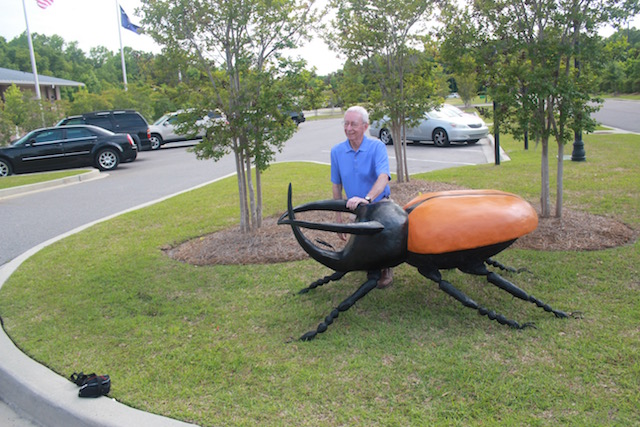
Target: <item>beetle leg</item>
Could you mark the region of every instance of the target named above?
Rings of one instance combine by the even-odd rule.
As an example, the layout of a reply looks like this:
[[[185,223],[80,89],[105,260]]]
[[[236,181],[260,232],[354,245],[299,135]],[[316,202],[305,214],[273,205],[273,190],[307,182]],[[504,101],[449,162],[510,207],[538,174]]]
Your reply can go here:
[[[552,313],[559,318],[566,318],[570,316],[562,311],[554,309],[547,304],[539,300],[500,275],[490,271],[483,264],[473,267],[468,267],[460,270],[467,273],[477,275],[485,275],[488,281],[501,289],[506,291],[512,295],[525,301],[533,303],[548,312]]]
[[[544,309],[545,311],[553,313],[557,318],[566,318],[570,316],[562,311],[554,309],[547,304],[541,301],[533,296],[526,293],[526,292],[509,281],[496,273],[487,271],[488,274],[486,276],[488,281],[493,284],[515,296],[521,299],[535,304],[539,307]]]
[[[521,268],[517,269],[513,268],[514,267],[507,266],[491,258],[489,258],[484,262],[487,264],[505,271],[516,273],[526,272],[531,273],[531,271],[525,268]]]
[[[436,270],[418,268],[419,272],[431,280],[435,281],[439,285],[440,289],[460,302],[466,307],[476,309],[480,315],[486,315],[490,320],[494,320],[501,324],[509,326],[516,329],[523,329],[527,327],[535,327],[534,323],[528,323],[520,324],[516,321],[505,318],[504,316],[493,311],[478,305],[477,303],[444,279],[442,279],[440,273]]]
[[[312,283],[307,287],[300,290],[297,294],[304,294],[317,287],[328,283],[331,281],[336,281],[341,279],[347,272],[339,272],[337,271],[332,274],[319,279]]]
[[[309,341],[315,338],[317,334],[325,332],[327,329],[339,315],[339,313],[347,310],[368,293],[372,290],[376,288],[378,280],[380,279],[380,270],[367,273],[367,281],[354,293],[349,297],[340,303],[337,308],[333,309],[329,315],[318,326],[316,330],[310,331],[300,337],[300,340],[305,341]]]

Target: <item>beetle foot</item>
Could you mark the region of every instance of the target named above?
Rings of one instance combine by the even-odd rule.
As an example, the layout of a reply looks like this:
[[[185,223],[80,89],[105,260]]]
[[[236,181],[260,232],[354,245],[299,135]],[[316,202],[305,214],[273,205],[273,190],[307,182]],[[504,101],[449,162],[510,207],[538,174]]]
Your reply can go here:
[[[570,314],[565,313],[564,311],[556,310],[552,310],[552,312],[555,316],[557,318],[566,318],[570,317]]]
[[[308,332],[299,338],[300,341],[310,341],[314,339],[316,337],[317,333],[316,331],[310,331]]]
[[[517,329],[523,330],[522,329],[530,328],[537,329],[537,328],[534,322],[526,322],[525,324],[519,325]]]

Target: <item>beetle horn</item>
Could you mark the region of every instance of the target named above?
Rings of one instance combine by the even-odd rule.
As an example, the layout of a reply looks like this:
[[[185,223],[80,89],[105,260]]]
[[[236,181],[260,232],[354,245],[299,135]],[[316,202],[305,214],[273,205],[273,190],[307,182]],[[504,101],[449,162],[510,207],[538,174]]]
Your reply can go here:
[[[292,185],[289,183],[288,194],[288,210],[279,218],[278,223],[280,225],[286,224],[291,225],[294,235],[302,248],[313,258],[317,261],[337,271],[342,271],[345,267],[343,264],[344,260],[343,251],[338,252],[322,249],[315,245],[300,231],[300,227],[304,228],[343,233],[362,235],[370,235],[378,233],[384,230],[384,225],[377,221],[370,221],[347,224],[333,223],[316,223],[298,220],[295,219],[295,212],[301,212],[317,210],[339,212],[351,212],[346,206],[346,201],[342,200],[328,200],[309,203],[293,208],[292,201]]]

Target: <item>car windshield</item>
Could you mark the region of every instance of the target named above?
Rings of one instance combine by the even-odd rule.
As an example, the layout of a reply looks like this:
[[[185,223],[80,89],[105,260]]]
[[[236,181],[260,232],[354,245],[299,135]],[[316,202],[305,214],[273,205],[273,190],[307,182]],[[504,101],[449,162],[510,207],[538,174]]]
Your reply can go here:
[[[446,109],[442,109],[440,110],[433,110],[429,111],[428,115],[432,118],[443,119],[449,119],[453,117],[458,117],[460,116],[451,111]]]
[[[165,120],[171,116],[171,114],[166,114],[164,115],[158,119],[152,124],[156,125],[161,125]]]
[[[29,132],[20,138],[10,143],[11,146],[20,146],[25,144],[32,136],[33,132]]]
[[[454,106],[450,105],[445,105],[442,107],[444,111],[445,110],[449,111],[456,115],[462,116],[467,113],[462,110]]]

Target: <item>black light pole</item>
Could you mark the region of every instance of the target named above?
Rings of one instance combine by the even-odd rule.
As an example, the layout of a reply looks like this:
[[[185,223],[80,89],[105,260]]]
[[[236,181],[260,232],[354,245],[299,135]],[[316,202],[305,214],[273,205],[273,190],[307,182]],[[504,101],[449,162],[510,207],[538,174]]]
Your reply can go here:
[[[584,148],[584,144],[582,140],[582,134],[581,130],[575,131],[574,138],[573,149],[571,157],[571,161],[586,161],[586,154]]]
[[[576,129],[574,133],[574,138],[573,149],[571,157],[571,161],[586,161],[586,154],[584,148],[584,144],[582,138],[582,131],[581,127]],[[579,43],[576,38],[576,56],[574,60],[574,65],[576,69],[577,73],[576,79],[580,77],[580,62],[578,58],[579,48]],[[578,122],[580,122],[582,118],[582,113],[578,113]],[[574,31],[578,31],[578,26],[574,23]]]
[[[581,128],[574,130],[574,138],[573,149],[571,157],[571,161],[586,161],[586,154],[584,148],[584,144],[582,138],[582,132]],[[580,72],[579,67],[579,62],[577,58],[575,61],[575,65],[578,70],[578,76]],[[578,113],[578,118],[580,122],[582,113]]]
[[[493,104],[493,117],[494,129],[495,161],[495,165],[500,165],[500,154],[499,131],[499,121],[497,115],[497,103],[494,99]]]

